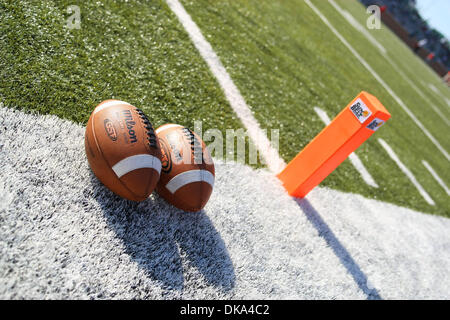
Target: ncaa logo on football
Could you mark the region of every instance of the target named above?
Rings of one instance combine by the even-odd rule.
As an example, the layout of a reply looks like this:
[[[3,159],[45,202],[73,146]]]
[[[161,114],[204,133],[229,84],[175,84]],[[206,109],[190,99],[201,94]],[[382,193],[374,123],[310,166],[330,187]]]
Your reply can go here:
[[[366,106],[362,100],[358,98],[350,107],[350,109],[359,121],[360,123],[364,123],[371,115],[372,113],[370,109]]]

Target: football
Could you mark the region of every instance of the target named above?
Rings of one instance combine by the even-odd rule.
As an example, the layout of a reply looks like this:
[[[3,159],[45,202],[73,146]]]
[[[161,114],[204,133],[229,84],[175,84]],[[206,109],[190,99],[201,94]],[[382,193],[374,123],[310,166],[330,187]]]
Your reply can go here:
[[[115,100],[106,100],[99,104],[92,113],[88,121],[85,136],[85,150],[90,167],[99,180],[114,193],[124,198],[135,201],[142,201],[148,198],[156,186],[159,179],[161,168],[161,154],[158,142],[153,127],[146,115],[139,109],[126,102]]]
[[[161,152],[161,161],[162,165],[161,176],[157,186],[157,190],[158,194],[171,204],[182,210],[192,212],[196,212],[202,209],[208,201],[211,195],[213,188],[215,176],[214,164],[207,148],[205,144],[198,135],[189,129],[180,125],[172,124],[167,124],[157,128],[156,133],[160,144]]]

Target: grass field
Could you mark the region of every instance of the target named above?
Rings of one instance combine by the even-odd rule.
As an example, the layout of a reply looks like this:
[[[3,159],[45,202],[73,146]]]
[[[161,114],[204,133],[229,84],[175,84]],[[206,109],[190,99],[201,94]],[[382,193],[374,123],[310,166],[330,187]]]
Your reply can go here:
[[[367,30],[387,49],[389,58],[395,63],[400,66],[402,70],[416,86],[420,88],[427,97],[443,112],[448,116],[450,115],[450,105],[433,92],[428,86],[423,84],[430,83],[439,88],[441,93],[450,99],[450,90],[445,86],[435,72],[424,63],[422,59],[417,56],[390,31],[384,24],[380,30]],[[339,6],[343,9],[348,11],[357,20],[363,25],[366,23],[367,15],[364,10],[361,10],[360,5],[356,5],[351,1],[338,1]]]
[[[324,126],[313,110],[317,105],[333,117],[362,90],[375,94],[392,114],[392,119],[356,152],[380,187],[374,188],[367,186],[352,165],[347,160],[324,181],[322,185],[401,205],[421,211],[450,217],[450,201],[448,196],[420,162],[426,159],[448,185],[450,181],[449,163],[381,85],[342,44],[303,0],[277,1],[181,1],[216,52],[263,128],[280,130],[280,154],[286,162],[296,155]],[[5,106],[48,113],[85,124],[93,107],[101,101],[110,98],[119,98],[143,108],[157,126],[170,121],[193,127],[194,120],[203,120],[203,128],[234,129],[242,127],[213,76],[175,16],[163,1],[135,1],[119,5],[114,1],[91,2],[81,1],[0,1],[0,67],[1,73],[0,100]],[[317,7],[334,26],[395,92],[446,150],[450,150],[447,125],[391,66],[384,57],[326,1],[313,1]],[[430,100],[449,118],[450,110],[445,101],[428,87],[429,82],[450,100],[450,94],[428,67],[383,26],[381,30],[370,31],[388,51],[387,55]],[[376,138],[384,138],[437,204],[433,206],[427,204],[412,184],[381,147]],[[81,29],[68,30],[65,26],[68,6],[74,4],[81,8]],[[337,1],[364,26],[366,17],[365,10],[357,1]]]
[[[205,127],[236,128],[241,127],[211,75],[181,26],[163,1],[135,1],[125,5],[110,1],[94,2],[76,1],[0,1],[1,18],[0,24],[1,38],[1,75],[3,79],[0,89],[1,100],[6,106],[52,114],[80,123],[86,123],[93,108],[104,99],[119,98],[141,107],[148,113],[156,126],[169,122],[192,126],[194,119],[203,120]],[[81,29],[69,30],[66,26],[67,13],[66,8],[74,4],[80,6],[82,20]]]

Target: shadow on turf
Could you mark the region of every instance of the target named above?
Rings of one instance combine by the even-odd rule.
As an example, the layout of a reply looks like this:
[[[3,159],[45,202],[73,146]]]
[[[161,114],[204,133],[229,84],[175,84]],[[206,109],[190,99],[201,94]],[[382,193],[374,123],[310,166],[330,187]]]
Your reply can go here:
[[[123,242],[130,257],[142,267],[152,279],[161,282],[166,289],[182,291],[184,287],[185,277],[195,277],[193,269],[197,270],[207,282],[227,292],[235,286],[235,277],[234,268],[223,240],[204,211],[196,213],[187,213],[173,207],[154,194],[151,198],[139,203],[123,199],[115,195],[104,187],[91,172],[91,177],[94,188],[94,196],[102,208],[108,224]]]
[[[368,299],[378,300],[382,299],[376,288],[368,288],[368,278],[361,269],[344,246],[339,240],[327,224],[322,218],[318,212],[310,203],[307,199],[303,198],[304,199],[295,199],[297,203],[306,216],[310,223],[315,227],[319,234],[327,243],[332,249],[341,262],[353,278],[361,290],[367,295]]]

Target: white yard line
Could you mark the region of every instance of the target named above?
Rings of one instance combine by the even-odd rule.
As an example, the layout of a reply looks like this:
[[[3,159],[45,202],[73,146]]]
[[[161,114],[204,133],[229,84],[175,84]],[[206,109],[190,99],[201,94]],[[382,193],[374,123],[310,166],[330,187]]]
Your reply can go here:
[[[441,119],[445,122],[448,127],[450,124],[450,122],[448,118],[443,114],[443,111],[438,109],[425,95],[406,75],[403,71],[400,70],[400,69],[389,57],[385,56],[386,59],[391,65],[404,79],[425,101],[436,113],[439,117]]]
[[[404,103],[395,93],[375,71],[359,54],[347,41],[334,27],[328,20],[309,0],[305,0],[305,2],[318,16],[324,23],[336,36],[350,51],[359,61],[373,76],[385,89],[401,107],[416,124],[422,131],[432,142],[445,157],[446,159],[450,161],[450,156],[448,153],[434,137],[424,126]]]
[[[426,201],[428,203],[431,205],[435,205],[435,202],[433,200],[420,184],[417,180],[413,174],[401,161],[390,146],[382,139],[380,137],[378,140],[381,145],[385,150],[391,158],[397,165],[400,169],[409,179],[419,192]]]
[[[423,164],[433,177],[444,190],[446,191],[447,195],[450,195],[450,191],[446,184],[445,183],[439,176],[435,171],[430,165],[427,161],[423,160],[422,162]]]
[[[348,11],[344,10],[340,7],[337,4],[334,0],[329,0],[329,3],[356,29],[362,33],[375,47],[377,47],[382,54],[386,54],[387,52],[385,48],[368,32],[366,28],[359,23]]]
[[[355,168],[360,174],[362,178],[366,184],[372,187],[378,188],[379,187],[362,162],[358,156],[353,152],[348,157],[350,161]],[[331,121],[326,112],[322,109],[318,107],[314,107],[314,109],[317,114],[320,118],[325,124],[326,125],[328,125]]]
[[[450,106],[450,100],[441,93],[438,88],[433,85],[434,84],[428,83],[428,87],[437,94],[446,102],[447,106]]]
[[[250,109],[218,57],[207,40],[203,36],[199,28],[192,19],[178,0],[166,0],[170,8],[176,15],[189,35],[195,46],[208,65],[210,69],[222,88],[229,103],[247,129],[250,137],[262,154],[270,170],[275,173],[279,172],[284,168],[286,164],[280,157],[276,149],[272,148],[271,144],[267,137],[261,129],[258,122],[254,117]],[[336,30],[320,12],[309,0],[304,0],[322,20],[356,57],[383,86],[432,141],[445,156],[450,159],[447,153],[404,104],[400,99],[371,67]],[[413,183],[428,203],[434,205],[434,201],[431,198],[421,186],[406,166],[403,165],[393,151],[383,140],[379,139],[381,143],[403,171]],[[371,181],[367,184],[377,185],[364,167],[359,159],[355,160],[356,157],[352,157],[355,167],[364,168],[358,171],[363,175],[364,170],[367,174],[364,180]]]
[[[443,112],[436,107],[425,95],[406,75],[392,60],[388,57],[386,49],[373,37],[368,30],[357,21],[350,13],[343,9],[333,0],[328,0],[331,5],[335,8],[337,12],[341,14],[347,21],[351,25],[357,30],[365,36],[376,48],[378,48],[383,56],[391,65],[404,79],[425,101],[436,113],[446,124],[448,127],[450,124],[450,122]],[[435,88],[436,92],[438,90]]]
[[[246,103],[239,90],[222,64],[219,58],[208,41],[204,37],[199,28],[178,0],[165,0],[175,14],[189,35],[195,46],[207,64],[223,90],[228,101],[235,112],[247,130],[249,136],[258,149],[265,160],[268,167],[272,172],[277,173],[281,171],[287,164],[280,157],[277,150],[273,148],[265,133],[262,131],[258,122],[254,117],[249,107]]]

